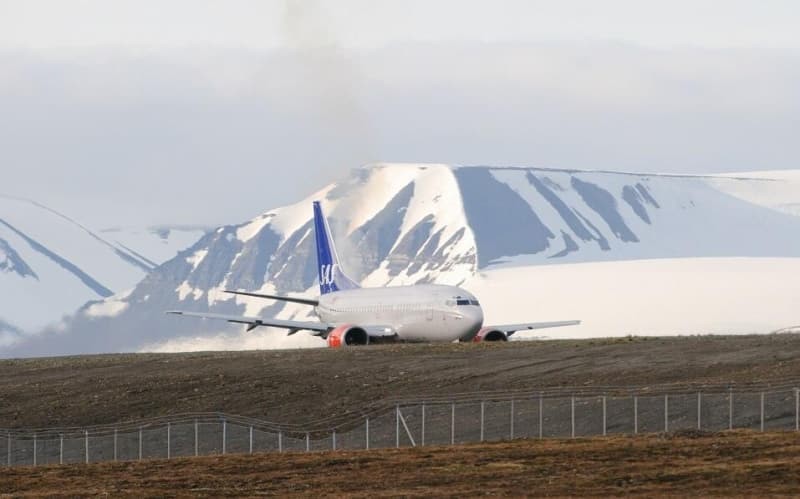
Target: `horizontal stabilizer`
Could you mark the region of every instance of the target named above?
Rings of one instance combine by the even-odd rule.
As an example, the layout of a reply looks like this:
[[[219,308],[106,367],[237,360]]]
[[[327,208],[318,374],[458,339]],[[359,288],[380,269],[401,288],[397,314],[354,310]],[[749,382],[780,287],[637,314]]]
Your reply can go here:
[[[315,306],[319,305],[319,301],[315,299],[302,297],[295,297],[280,295],[261,294],[249,292],[240,291],[224,290],[225,293],[261,298],[297,303]]]

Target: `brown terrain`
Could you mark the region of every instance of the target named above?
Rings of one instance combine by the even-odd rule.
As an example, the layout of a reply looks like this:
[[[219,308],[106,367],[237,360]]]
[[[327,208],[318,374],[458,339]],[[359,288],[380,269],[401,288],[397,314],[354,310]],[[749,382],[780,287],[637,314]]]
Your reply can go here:
[[[301,423],[351,411],[390,397],[420,398],[477,391],[538,389],[555,387],[649,386],[655,390],[683,383],[767,383],[800,378],[800,335],[718,336],[515,342],[497,344],[386,345],[334,350],[327,349],[169,354],[121,354],[0,361],[0,428],[31,428],[109,424],[175,413],[217,411],[279,422]]]
[[[800,434],[792,432],[760,433],[739,431],[716,434],[695,433],[568,440],[522,440],[467,446],[357,451],[240,455],[65,466],[18,467],[3,470],[0,476],[0,492],[14,496],[70,496],[103,495],[109,496],[208,497],[272,495],[284,496],[354,496],[459,497],[483,495],[540,496],[603,495],[637,495],[641,496],[680,495],[762,496],[771,495],[797,495],[800,491]]]
[[[652,338],[523,342],[500,344],[390,345],[348,349],[171,354],[123,354],[0,361],[0,427],[25,428],[106,424],[194,411],[218,411],[280,422],[304,423],[335,414],[345,414],[390,398],[420,398],[499,390],[535,390],[543,388],[633,386],[665,391],[685,383],[744,386],[750,383],[779,384],[800,379],[800,335]],[[527,440],[458,446],[352,451],[242,455],[10,468],[0,473],[0,495],[73,495],[92,494],[140,496],[305,495],[451,495],[695,494],[754,495],[800,493],[800,435],[794,432],[755,433],[741,430],[718,433],[688,432],[632,437]],[[791,413],[783,416],[791,424]]]

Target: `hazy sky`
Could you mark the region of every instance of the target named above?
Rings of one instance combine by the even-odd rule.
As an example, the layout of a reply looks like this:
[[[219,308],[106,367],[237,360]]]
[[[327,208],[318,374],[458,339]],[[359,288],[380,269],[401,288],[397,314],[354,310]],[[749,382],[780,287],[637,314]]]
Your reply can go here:
[[[0,1],[0,192],[35,198],[94,226],[170,223],[237,223],[275,206],[295,201],[361,163],[384,160],[685,172],[707,172],[798,167],[800,109],[800,3],[794,1],[662,1],[408,1],[342,0],[320,1]]]

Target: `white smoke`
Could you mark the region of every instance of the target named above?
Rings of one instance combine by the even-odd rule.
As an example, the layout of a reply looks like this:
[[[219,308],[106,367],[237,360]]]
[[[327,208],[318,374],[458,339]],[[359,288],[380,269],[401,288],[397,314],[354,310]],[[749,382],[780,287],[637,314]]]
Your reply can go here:
[[[323,141],[338,144],[334,149],[334,154],[328,157],[325,164],[319,166],[328,171],[326,181],[338,177],[346,168],[369,162],[375,159],[371,127],[359,101],[358,92],[361,83],[365,80],[354,57],[354,52],[344,50],[325,13],[325,5],[315,0],[284,0],[283,31],[287,47],[295,62],[293,74],[282,76],[291,78],[306,97],[306,110],[309,106],[311,120],[308,124]]]

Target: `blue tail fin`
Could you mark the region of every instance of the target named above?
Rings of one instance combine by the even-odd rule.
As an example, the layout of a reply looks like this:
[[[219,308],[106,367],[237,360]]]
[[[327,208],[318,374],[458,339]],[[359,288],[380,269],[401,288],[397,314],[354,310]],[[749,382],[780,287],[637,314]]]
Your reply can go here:
[[[316,238],[317,256],[319,275],[320,294],[325,294],[337,291],[358,288],[358,284],[348,277],[342,272],[339,259],[332,239],[330,229],[326,219],[323,214],[319,201],[313,202],[315,234]]]

